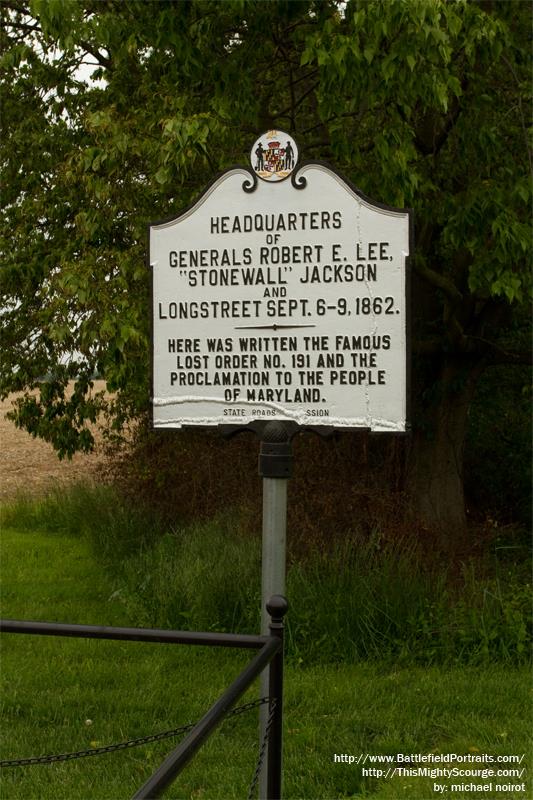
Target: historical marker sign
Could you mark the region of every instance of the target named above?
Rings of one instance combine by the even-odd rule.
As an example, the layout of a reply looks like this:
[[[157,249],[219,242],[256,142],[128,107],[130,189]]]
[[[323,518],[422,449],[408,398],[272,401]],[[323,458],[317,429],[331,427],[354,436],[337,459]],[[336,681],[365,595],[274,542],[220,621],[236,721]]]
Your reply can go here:
[[[407,289],[406,262],[411,248],[409,211],[384,207],[367,199],[332,169],[320,163],[306,163],[296,170],[297,148],[292,138],[273,130],[256,141],[251,154],[253,172],[239,166],[222,174],[189,210],[170,220],[150,226],[150,261],[153,271],[153,418],[155,428],[248,423],[258,419],[295,421],[300,424],[368,428],[375,431],[404,432],[407,424]]]

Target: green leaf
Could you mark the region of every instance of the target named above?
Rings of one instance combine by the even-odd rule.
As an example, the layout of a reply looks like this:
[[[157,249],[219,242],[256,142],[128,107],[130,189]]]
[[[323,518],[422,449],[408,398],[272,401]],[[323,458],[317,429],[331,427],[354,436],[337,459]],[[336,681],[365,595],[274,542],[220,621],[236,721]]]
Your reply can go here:
[[[155,181],[161,185],[167,184],[170,180],[170,169],[166,167],[162,166],[155,174]]]
[[[364,57],[368,64],[371,64],[374,58],[375,52],[375,50],[373,46],[367,45],[364,50]]]

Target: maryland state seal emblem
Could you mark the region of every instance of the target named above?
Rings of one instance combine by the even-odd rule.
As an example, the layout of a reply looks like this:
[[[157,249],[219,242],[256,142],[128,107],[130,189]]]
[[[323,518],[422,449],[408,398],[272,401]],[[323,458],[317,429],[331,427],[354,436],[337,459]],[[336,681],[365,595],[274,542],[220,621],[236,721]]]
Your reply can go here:
[[[294,139],[285,132],[277,130],[270,130],[258,138],[254,144],[250,155],[252,166],[257,176],[263,180],[271,182],[282,181],[290,175],[296,165],[298,158],[298,150]]]

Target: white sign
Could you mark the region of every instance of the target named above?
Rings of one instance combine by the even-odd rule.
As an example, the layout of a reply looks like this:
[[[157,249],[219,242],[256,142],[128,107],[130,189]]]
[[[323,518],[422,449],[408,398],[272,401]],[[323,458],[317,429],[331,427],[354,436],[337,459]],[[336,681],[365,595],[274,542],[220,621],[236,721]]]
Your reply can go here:
[[[153,270],[153,420],[155,428],[178,428],[185,425],[247,424],[255,420],[287,420],[300,424],[368,428],[374,431],[401,432],[407,428],[407,350],[406,265],[410,241],[409,211],[381,207],[368,200],[331,169],[319,163],[307,163],[286,180],[259,181],[244,168],[232,168],[216,180],[193,207],[172,220],[150,226],[150,263]]]

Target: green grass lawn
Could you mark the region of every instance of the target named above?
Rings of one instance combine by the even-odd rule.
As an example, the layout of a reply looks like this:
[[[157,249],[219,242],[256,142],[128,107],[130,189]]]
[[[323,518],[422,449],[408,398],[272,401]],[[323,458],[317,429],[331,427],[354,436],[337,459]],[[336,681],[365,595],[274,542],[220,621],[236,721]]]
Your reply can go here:
[[[334,755],[417,753],[526,754],[521,765],[532,771],[530,740],[531,684],[528,670],[498,666],[469,668],[394,668],[391,664],[361,663],[332,666],[288,665],[286,672],[284,767],[284,797],[310,800],[364,797],[379,799],[434,800],[434,781],[451,786],[451,782],[440,778],[401,776],[386,779],[363,774],[359,765],[334,762]],[[2,636],[1,757],[5,759],[84,749],[140,736],[195,721],[233,679],[250,657],[248,653],[213,649],[11,635]],[[53,534],[22,532],[11,529],[2,532],[2,617],[11,618],[114,625],[136,625],[136,620],[128,617],[83,539]],[[62,764],[2,769],[1,796],[3,800],[117,800],[130,797],[165,757],[173,742],[168,741],[121,752]],[[165,797],[216,800],[246,798],[257,755],[257,714],[252,712],[224,723],[185,770]],[[520,779],[493,778],[491,792],[446,791],[447,798],[531,798],[530,774]],[[496,784],[525,782],[527,791],[496,791]],[[456,778],[453,782],[489,783],[490,779]],[[245,699],[253,699],[256,688]]]

